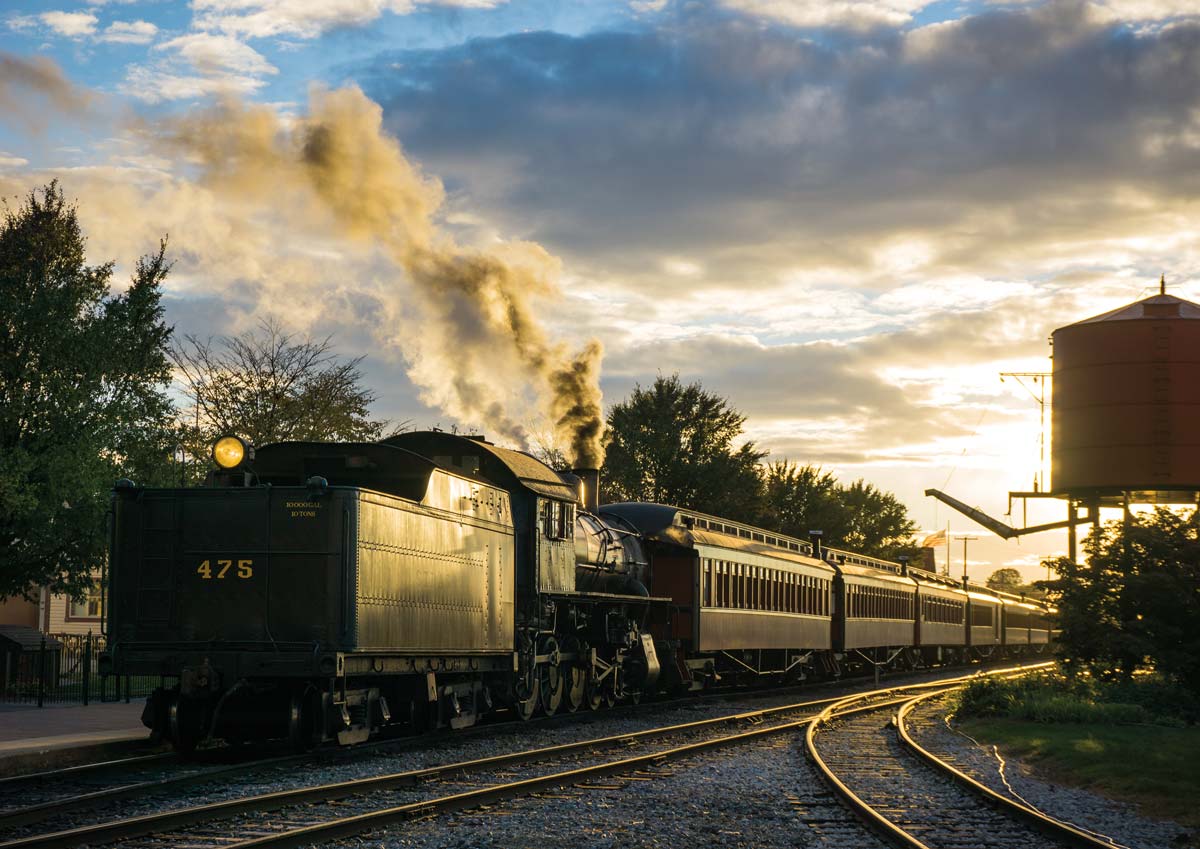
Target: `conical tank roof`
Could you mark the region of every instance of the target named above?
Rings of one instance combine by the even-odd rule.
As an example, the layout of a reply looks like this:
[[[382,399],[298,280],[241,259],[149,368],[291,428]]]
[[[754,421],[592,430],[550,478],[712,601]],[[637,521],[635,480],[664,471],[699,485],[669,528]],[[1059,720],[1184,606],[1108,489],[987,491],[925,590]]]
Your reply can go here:
[[[1066,327],[1106,322],[1146,319],[1200,319],[1200,305],[1190,302],[1169,294],[1158,294],[1126,306],[1121,307],[1104,314],[1079,321]]]

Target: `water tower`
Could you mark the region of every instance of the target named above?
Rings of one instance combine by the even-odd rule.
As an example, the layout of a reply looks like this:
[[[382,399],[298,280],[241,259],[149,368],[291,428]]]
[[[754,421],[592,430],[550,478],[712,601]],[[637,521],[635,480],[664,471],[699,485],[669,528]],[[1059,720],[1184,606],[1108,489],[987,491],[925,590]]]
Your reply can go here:
[[[1133,504],[1196,504],[1200,491],[1200,306],[1168,294],[1161,280],[1158,294],[1104,314],[1057,329],[1052,334],[1053,365],[1051,485],[1041,492],[1009,492],[1010,511],[1013,499],[1052,498],[1067,501],[1067,521],[1016,529],[934,489],[925,491],[1006,538],[1061,527],[1069,529],[1069,557],[1076,559],[1075,526],[1084,523],[1098,524],[1100,507],[1128,508]]]

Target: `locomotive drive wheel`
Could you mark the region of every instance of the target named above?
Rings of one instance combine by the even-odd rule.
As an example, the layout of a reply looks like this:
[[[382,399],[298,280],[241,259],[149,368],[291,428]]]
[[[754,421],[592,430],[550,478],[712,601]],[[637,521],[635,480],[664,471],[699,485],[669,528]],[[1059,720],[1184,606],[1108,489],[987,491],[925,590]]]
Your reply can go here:
[[[564,692],[564,680],[559,660],[559,649],[557,641],[552,637],[546,637],[542,640],[539,654],[548,655],[550,660],[538,666],[538,686],[541,706],[546,716],[554,715],[562,703]]]
[[[585,654],[577,640],[570,638],[564,644],[564,648],[570,653],[575,655],[576,659],[566,666],[561,667],[561,672],[564,684],[563,700],[565,709],[569,712],[575,712],[585,704],[587,675],[586,671],[580,664],[580,658]]]
[[[607,704],[603,690],[603,685],[596,682],[592,679],[587,681],[586,692],[586,698],[589,709],[594,711],[599,710]]]

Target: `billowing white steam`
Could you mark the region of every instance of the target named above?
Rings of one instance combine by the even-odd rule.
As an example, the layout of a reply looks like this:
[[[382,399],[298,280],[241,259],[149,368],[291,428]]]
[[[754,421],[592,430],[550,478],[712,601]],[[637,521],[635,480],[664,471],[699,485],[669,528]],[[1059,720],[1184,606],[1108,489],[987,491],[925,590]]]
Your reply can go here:
[[[414,284],[417,319],[393,337],[411,363],[410,376],[421,389],[423,400],[460,420],[484,426],[524,445],[528,442],[527,422],[544,418],[553,424],[556,441],[577,466],[598,467],[603,461],[603,420],[598,377],[602,350],[599,342],[588,342],[578,353],[549,339],[531,308],[531,298],[555,293],[556,260],[534,243],[508,243],[485,252],[463,248],[438,227],[435,216],[444,199],[441,184],[422,175],[382,127],[382,110],[356,88],[313,91],[307,116],[286,122],[268,108],[225,100],[213,107],[165,122],[154,129],[161,140],[186,153],[202,169],[201,179],[216,193],[254,198],[257,202],[308,203],[313,216],[333,223],[344,235],[381,246]],[[520,409],[521,398],[533,403],[535,410]]]

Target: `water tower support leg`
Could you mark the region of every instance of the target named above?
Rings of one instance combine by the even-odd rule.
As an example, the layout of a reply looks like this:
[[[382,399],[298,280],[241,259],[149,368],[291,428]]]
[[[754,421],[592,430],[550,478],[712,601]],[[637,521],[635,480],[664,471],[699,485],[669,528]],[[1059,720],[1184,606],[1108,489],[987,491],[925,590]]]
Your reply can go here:
[[[1074,522],[1077,513],[1074,499],[1068,498],[1067,502],[1068,510],[1068,559],[1072,562],[1076,562],[1077,548],[1077,539],[1076,526]]]

